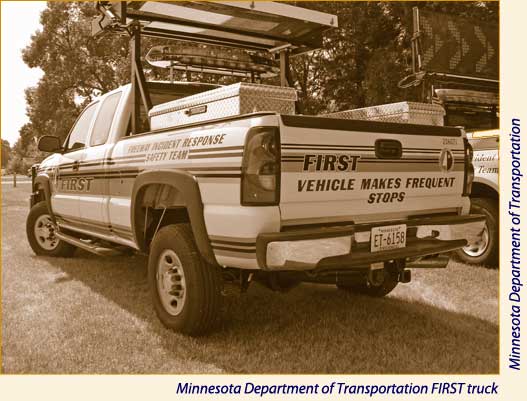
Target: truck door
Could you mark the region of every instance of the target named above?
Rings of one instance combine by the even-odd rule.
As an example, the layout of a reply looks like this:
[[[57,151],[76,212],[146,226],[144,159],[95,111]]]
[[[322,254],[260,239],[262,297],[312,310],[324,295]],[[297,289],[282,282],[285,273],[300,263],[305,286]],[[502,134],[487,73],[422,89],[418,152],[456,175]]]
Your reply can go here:
[[[92,126],[96,110],[98,106],[98,102],[94,102],[85,109],[78,118],[70,132],[65,144],[65,149],[59,160],[56,170],[52,194],[52,207],[56,216],[68,223],[73,223],[78,221],[80,217],[79,198],[79,183],[78,178],[81,161],[85,153],[88,135]]]
[[[123,92],[119,91],[106,95],[101,101],[101,105],[95,119],[89,140],[78,170],[79,178],[79,197],[80,218],[90,231],[108,234],[110,229],[110,222],[108,214],[108,205],[110,187],[115,179],[120,177],[112,173],[112,163],[110,156],[114,144],[107,141],[116,117],[116,110]]]

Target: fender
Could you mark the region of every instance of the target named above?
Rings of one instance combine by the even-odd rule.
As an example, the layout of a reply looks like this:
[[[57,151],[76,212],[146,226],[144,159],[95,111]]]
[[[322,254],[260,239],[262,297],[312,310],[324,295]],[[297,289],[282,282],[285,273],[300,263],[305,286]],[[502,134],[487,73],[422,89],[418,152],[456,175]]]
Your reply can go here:
[[[473,182],[472,188],[470,196],[471,198],[478,197],[493,199],[497,201],[499,200],[499,192],[492,187],[494,186],[488,185],[493,183],[491,180],[489,184],[482,182]]]
[[[43,190],[48,211],[49,214],[54,224],[56,224],[55,216],[52,210],[51,199],[51,188],[49,180],[49,176],[45,175],[39,175],[35,177],[32,187],[33,194],[37,193],[37,189]],[[31,198],[31,207],[33,206],[34,200],[33,202],[33,195]]]
[[[474,178],[473,185],[473,189],[476,184],[478,183],[480,187],[487,187],[496,192],[497,193],[499,193],[499,188],[496,182],[488,178],[481,176],[477,176]],[[474,192],[474,188],[473,191],[471,192]]]
[[[197,247],[201,255],[209,264],[218,265],[211,246],[204,219],[203,205],[198,184],[193,176],[186,171],[176,170],[166,170],[150,170],[140,173],[137,177],[135,181],[132,194],[131,213],[131,224],[135,242],[142,251],[146,251],[145,243],[142,232],[136,224],[137,218],[139,218],[141,208],[137,205],[137,200],[143,190],[150,184],[162,184],[170,186],[176,189],[178,193],[177,199],[187,210]]]

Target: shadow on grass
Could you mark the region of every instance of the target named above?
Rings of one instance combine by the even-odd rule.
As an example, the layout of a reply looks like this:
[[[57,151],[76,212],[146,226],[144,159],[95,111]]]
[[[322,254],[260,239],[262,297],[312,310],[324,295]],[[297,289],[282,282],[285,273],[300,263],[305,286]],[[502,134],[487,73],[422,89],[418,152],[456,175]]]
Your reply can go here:
[[[102,296],[149,324],[149,331],[161,338],[161,343],[168,355],[213,364],[228,373],[482,373],[498,373],[498,326],[472,316],[447,311],[424,303],[403,301],[394,297],[374,299],[342,292],[331,286],[303,285],[286,294],[272,292],[256,284],[245,294],[227,299],[223,314],[223,328],[208,337],[194,339],[182,336],[165,329],[158,320],[151,305],[146,278],[146,258],[138,256],[103,259],[80,252],[75,259],[46,259],[72,279],[80,281]]]

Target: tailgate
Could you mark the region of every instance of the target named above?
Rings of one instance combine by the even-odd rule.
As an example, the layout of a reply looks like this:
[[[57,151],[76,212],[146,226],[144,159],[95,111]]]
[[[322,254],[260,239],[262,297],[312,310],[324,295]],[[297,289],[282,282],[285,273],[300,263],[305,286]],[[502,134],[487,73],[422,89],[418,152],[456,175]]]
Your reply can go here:
[[[336,222],[369,222],[395,220],[411,216],[460,211],[464,182],[464,143],[462,130],[456,128],[298,116],[281,116],[281,188],[280,211],[283,225],[297,225]]]

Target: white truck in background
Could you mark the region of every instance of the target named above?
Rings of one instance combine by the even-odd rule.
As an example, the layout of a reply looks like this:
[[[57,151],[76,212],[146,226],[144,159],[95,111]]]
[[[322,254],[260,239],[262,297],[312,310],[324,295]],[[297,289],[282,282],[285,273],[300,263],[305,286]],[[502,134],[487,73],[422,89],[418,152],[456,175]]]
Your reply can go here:
[[[480,238],[455,252],[458,257],[468,263],[498,267],[499,259],[499,131],[497,130],[477,131],[466,134],[474,150],[474,159],[473,159],[475,174],[471,195],[471,211],[475,213],[484,214],[486,218],[485,229]]]
[[[445,108],[445,120],[451,125],[463,126],[467,132],[467,137],[474,150],[474,169],[475,175],[471,193],[471,208],[474,213],[479,213],[486,216],[486,225],[484,231],[478,240],[456,251],[457,257],[466,263],[498,268],[499,262],[499,130],[499,97],[497,84],[492,85],[488,84],[475,90],[465,88],[461,85],[446,84],[435,90],[436,101]]]

